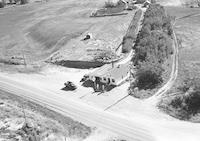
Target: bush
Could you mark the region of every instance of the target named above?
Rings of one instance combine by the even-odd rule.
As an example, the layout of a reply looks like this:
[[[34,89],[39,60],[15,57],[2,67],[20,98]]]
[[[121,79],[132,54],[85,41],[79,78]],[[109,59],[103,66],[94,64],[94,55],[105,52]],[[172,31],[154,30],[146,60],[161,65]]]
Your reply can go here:
[[[26,4],[28,3],[28,0],[20,0],[20,4],[23,4],[21,5]]]
[[[123,2],[120,1],[122,0],[119,0],[117,3],[110,1],[105,2],[105,4],[103,8],[98,10],[94,13],[93,12],[92,16],[100,16],[111,15],[117,13],[123,12],[125,10],[126,6]]]
[[[171,106],[175,111],[174,113],[176,117],[180,118],[178,119],[188,120],[197,114],[200,113],[200,91],[194,91],[186,95],[181,95],[177,96],[172,100],[171,101],[169,104],[169,106]]]
[[[4,8],[6,4],[4,0],[0,0],[0,8]]]
[[[142,4],[147,1],[145,0],[137,0],[136,3],[137,4]]]
[[[108,8],[112,8],[116,7],[116,3],[115,3],[111,1],[106,1],[105,4],[105,6],[103,7]]]
[[[177,95],[178,96],[172,98],[172,100],[168,102],[167,107],[171,107],[174,110],[175,116],[181,119],[187,120],[191,118],[197,114],[200,113],[200,78],[199,67],[195,65],[194,67],[192,64],[192,68],[190,65],[186,64],[185,64],[181,67],[183,67],[182,73],[178,85],[178,91],[182,93],[183,94]]]
[[[105,50],[103,51],[102,51],[96,54],[94,58],[94,61],[103,62],[111,61],[116,59],[119,57],[117,56],[116,55],[116,54],[109,50]]]
[[[138,87],[140,89],[144,89],[144,90],[148,89],[152,89],[159,85],[163,81],[161,75],[163,71],[163,69],[159,62],[158,62],[157,58],[153,57],[154,56],[149,56],[147,60],[143,62],[140,62],[137,67],[136,78],[137,82],[136,83],[136,87]]]
[[[105,1],[105,6],[103,7],[108,8],[125,8],[126,5],[120,0],[117,2],[116,3],[110,0],[106,2]]]
[[[156,0],[151,0],[151,3],[154,4],[156,3]]]
[[[186,109],[188,113],[189,114],[194,115],[200,112],[200,91],[195,91],[193,92],[188,96],[185,98],[185,101]]]

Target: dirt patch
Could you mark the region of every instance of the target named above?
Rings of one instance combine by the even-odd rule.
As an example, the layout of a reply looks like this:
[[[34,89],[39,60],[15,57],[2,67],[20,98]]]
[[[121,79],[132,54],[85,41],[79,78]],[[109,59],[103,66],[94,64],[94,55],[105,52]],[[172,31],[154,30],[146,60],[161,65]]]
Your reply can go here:
[[[52,63],[54,64],[64,66],[69,68],[73,68],[86,69],[94,68],[103,66],[105,63],[101,62],[97,62],[96,60],[96,62],[88,61],[74,61],[66,60],[62,60],[60,61]]]

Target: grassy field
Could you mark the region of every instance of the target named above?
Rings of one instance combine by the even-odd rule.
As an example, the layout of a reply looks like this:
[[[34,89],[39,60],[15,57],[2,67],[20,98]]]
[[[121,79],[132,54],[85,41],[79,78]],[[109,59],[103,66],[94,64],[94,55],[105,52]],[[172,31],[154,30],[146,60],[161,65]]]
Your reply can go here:
[[[200,115],[198,114],[193,115],[185,116],[188,115],[187,110],[181,110],[181,108],[174,107],[172,103],[175,99],[179,98],[183,100],[187,97],[187,92],[185,93],[181,92],[178,88],[182,85],[187,74],[185,73],[188,72],[192,75],[193,74],[197,74],[196,77],[200,77],[200,74],[195,73],[200,71],[200,47],[200,43],[199,39],[200,35],[200,8],[194,8],[172,7],[168,7],[165,9],[167,9],[170,14],[170,15],[175,16],[178,18],[186,16],[187,18],[184,18],[176,21],[175,28],[174,28],[177,35],[178,40],[179,44],[179,68],[178,77],[173,87],[164,97],[164,98],[159,104],[160,109],[164,111],[170,115],[180,119],[187,120],[194,122],[200,122]],[[188,17],[187,16],[187,14],[188,15],[192,15]],[[191,16],[194,15],[195,14],[196,16]]]
[[[177,21],[174,28],[177,35],[180,46],[179,53],[179,58],[180,64],[183,62],[190,63],[194,63],[199,64],[200,58],[199,54],[200,48],[199,43],[200,45],[200,39],[199,41],[200,33],[200,8],[191,8],[173,7],[166,7],[167,10],[170,15],[175,16],[178,18],[188,16],[186,15],[190,15],[192,16],[181,19],[177,20]]]
[[[102,18],[89,18],[92,12],[104,6],[105,0],[87,0],[83,1],[69,0],[50,0],[52,1],[44,2],[32,3],[22,6],[8,7],[4,9],[0,9],[0,22],[1,20],[0,29],[0,63],[12,65],[23,65],[25,59],[27,64],[34,64],[46,61],[50,58],[52,62],[56,62],[66,60],[76,60],[92,61],[97,55],[97,50],[100,49],[106,52],[114,51],[115,49],[120,43],[127,29],[131,19],[134,14],[134,11],[128,15]],[[85,42],[81,40],[89,33],[91,33],[93,38]]]
[[[100,6],[100,2],[94,1],[77,2],[73,0],[65,1],[60,0],[56,1],[50,1],[46,3],[34,3],[22,6],[19,6],[2,9],[0,11],[0,19],[1,23],[0,28],[1,33],[0,34],[1,43],[0,47],[1,53],[1,58],[5,59],[9,59],[13,56],[22,56],[22,51],[26,55],[28,64],[29,63],[44,59],[67,43],[69,40],[78,36],[87,30],[95,21],[87,20],[90,18],[85,18],[91,13],[92,9]],[[62,39],[63,41],[57,42]]]
[[[73,138],[77,139],[82,140],[89,136],[91,134],[92,130],[91,128],[86,126],[83,124],[73,120],[69,117],[65,117],[53,111],[49,110],[44,107],[31,102],[26,100],[22,98],[3,91],[0,91],[0,112],[1,110],[0,119],[0,140],[3,139],[9,139],[14,140],[14,138],[22,137],[17,133],[22,127],[25,121],[22,106],[24,109],[24,111],[26,115],[26,119],[28,123],[29,123],[35,128],[39,130],[39,134],[41,138],[41,140],[53,140],[55,141],[60,140],[64,140],[64,137]]]

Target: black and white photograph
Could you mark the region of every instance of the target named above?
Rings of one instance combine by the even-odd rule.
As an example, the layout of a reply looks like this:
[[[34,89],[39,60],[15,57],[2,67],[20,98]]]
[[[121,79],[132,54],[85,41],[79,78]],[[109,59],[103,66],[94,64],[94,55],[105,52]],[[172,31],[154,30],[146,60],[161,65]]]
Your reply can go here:
[[[0,0],[0,141],[200,141],[200,0]]]

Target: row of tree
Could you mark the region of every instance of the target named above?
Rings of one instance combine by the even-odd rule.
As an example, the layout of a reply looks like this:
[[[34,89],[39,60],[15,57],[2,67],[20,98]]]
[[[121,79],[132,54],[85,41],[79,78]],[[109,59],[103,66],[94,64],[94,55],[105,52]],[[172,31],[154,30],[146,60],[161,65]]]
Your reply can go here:
[[[125,53],[130,52],[131,48],[132,50],[133,44],[136,40],[137,36],[137,31],[140,19],[142,14],[142,10],[140,9],[138,10],[137,10],[132,20],[130,25],[129,26],[128,30],[126,34],[123,38],[122,45],[122,52]]]
[[[136,80],[132,86],[134,89],[134,87],[138,87],[140,89],[152,89],[159,85],[164,80],[162,80],[163,64],[169,57],[173,53],[172,44],[172,36],[173,32],[171,24],[171,19],[166,13],[164,7],[158,4],[150,4],[150,5],[145,13],[143,22],[143,26],[138,36],[137,37],[135,46],[133,47],[135,51],[135,56],[132,61],[133,61],[133,63],[136,67]]]

